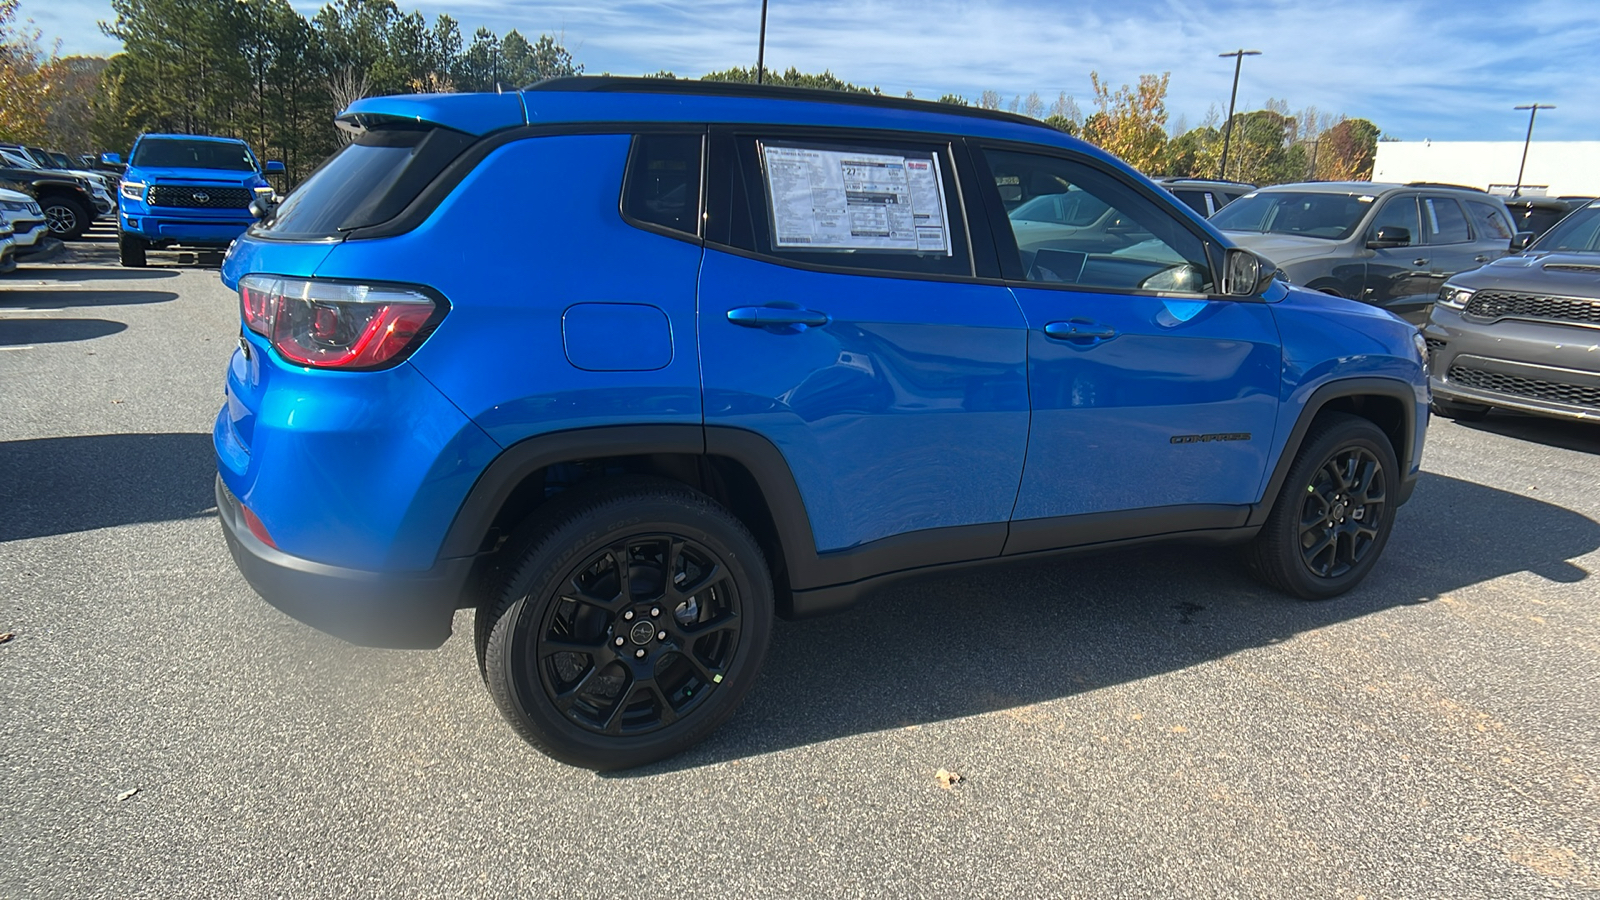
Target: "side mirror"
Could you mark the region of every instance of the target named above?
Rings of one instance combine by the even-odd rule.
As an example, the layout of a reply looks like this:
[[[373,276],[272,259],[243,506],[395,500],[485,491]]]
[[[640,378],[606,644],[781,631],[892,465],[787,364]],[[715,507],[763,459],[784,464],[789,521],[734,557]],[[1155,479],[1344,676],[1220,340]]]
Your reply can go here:
[[[286,170],[284,164],[280,161],[274,160],[270,160],[265,163],[264,173],[268,175],[283,174]]]
[[[252,216],[258,220],[264,220],[270,217],[275,205],[268,200],[258,197],[250,202],[248,209]]]
[[[1528,231],[1519,231],[1514,234],[1509,243],[1509,247],[1512,252],[1520,252],[1526,250],[1532,243],[1536,237],[1535,233]]]
[[[1231,248],[1226,251],[1223,293],[1232,296],[1259,296],[1270,284],[1276,270],[1274,266],[1250,251],[1238,248]]]
[[[1411,235],[1408,229],[1397,226],[1384,226],[1378,228],[1373,238],[1368,241],[1366,246],[1370,249],[1386,249],[1409,246],[1412,241]]]
[[[122,162],[119,154],[107,152],[100,154],[100,164],[108,166],[120,166]]]

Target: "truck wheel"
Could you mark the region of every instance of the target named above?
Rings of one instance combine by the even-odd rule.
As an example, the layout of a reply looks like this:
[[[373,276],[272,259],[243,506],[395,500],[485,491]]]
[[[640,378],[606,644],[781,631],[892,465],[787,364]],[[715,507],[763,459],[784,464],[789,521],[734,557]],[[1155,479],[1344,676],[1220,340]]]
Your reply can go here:
[[[146,266],[146,258],[147,242],[138,237],[119,232],[118,241],[119,261],[123,267],[142,268]]]
[[[1369,420],[1342,413],[1322,413],[1308,433],[1262,529],[1248,549],[1247,559],[1253,572],[1265,583],[1283,592],[1308,600],[1328,599],[1354,587],[1367,575],[1381,554],[1391,532],[1396,509],[1390,498],[1398,486],[1399,468],[1387,436]]]
[[[1442,417],[1465,422],[1471,422],[1480,421],[1487,417],[1491,409],[1488,405],[1457,403],[1434,399],[1431,405],[1431,409],[1434,414]]]
[[[774,605],[769,571],[757,543],[742,523],[705,495],[666,479],[631,477],[572,487],[539,509],[508,546],[513,560],[502,590],[479,609],[480,662],[488,690],[503,715],[524,739],[548,756],[573,765],[603,770],[636,766],[671,756],[702,740],[733,713],[752,686],[767,650]]]
[[[91,220],[89,213],[81,203],[73,198],[62,196],[50,196],[41,201],[41,207],[51,233],[64,240],[74,240],[80,238],[87,229]]]

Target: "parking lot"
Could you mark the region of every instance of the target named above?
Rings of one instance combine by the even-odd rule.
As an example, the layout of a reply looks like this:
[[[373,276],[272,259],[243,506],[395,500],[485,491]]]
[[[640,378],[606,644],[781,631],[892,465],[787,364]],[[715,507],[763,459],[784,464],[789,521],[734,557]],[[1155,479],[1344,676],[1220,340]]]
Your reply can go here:
[[[1204,546],[1125,551],[901,583],[844,615],[779,625],[762,679],[741,711],[707,742],[662,765],[604,776],[556,764],[523,743],[499,717],[478,680],[467,611],[440,652],[357,650],[293,622],[258,600],[236,572],[215,522],[210,431],[239,326],[237,304],[206,258],[153,253],[148,270],[116,268],[114,238],[100,233],[59,258],[0,280],[0,635],[1,897],[1311,897],[1570,897],[1600,892],[1600,427],[1501,414],[1471,426],[1433,419],[1422,481],[1376,571],[1356,592],[1326,603],[1288,602],[1245,577],[1231,551]]]

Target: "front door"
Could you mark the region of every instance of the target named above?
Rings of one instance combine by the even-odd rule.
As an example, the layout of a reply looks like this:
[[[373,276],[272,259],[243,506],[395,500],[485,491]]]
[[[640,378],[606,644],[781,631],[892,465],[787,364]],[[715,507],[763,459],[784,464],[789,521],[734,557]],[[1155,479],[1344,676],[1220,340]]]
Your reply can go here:
[[[1086,521],[1098,528],[1119,514],[1129,513],[1154,531],[1242,524],[1244,507],[1259,500],[1277,415],[1281,354],[1275,322],[1265,302],[1218,298],[1205,238],[1170,207],[1111,167],[1085,159],[990,147],[982,152],[995,182],[1020,185],[1031,195],[1082,190],[1117,210],[1120,220],[1136,224],[1141,240],[1109,253],[1068,233],[1051,240],[1023,228],[1002,236],[1001,257],[1027,320],[1033,419],[1026,466],[1007,553],[1043,548],[1054,538],[1027,524],[1059,517],[1103,515]],[[1093,530],[1078,535],[1068,528],[1072,543],[1096,539]],[[1111,522],[1104,533],[1110,538],[1126,533]]]
[[[706,425],[755,432],[778,448],[794,477],[819,552],[843,550],[904,534],[978,525],[968,559],[999,555],[1017,491],[1027,440],[1026,327],[1015,300],[1002,284],[978,281],[950,144],[864,139],[839,132],[771,132],[714,134],[707,248],[700,278],[699,318]]]

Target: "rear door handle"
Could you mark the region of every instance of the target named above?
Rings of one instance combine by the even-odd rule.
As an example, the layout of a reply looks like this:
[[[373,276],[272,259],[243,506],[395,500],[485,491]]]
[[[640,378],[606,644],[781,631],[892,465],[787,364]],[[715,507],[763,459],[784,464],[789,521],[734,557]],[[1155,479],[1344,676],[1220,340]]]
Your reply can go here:
[[[802,325],[812,327],[820,327],[828,324],[831,320],[827,314],[822,312],[792,307],[767,305],[763,306],[741,307],[729,310],[726,315],[731,323],[745,327],[760,328],[775,326],[785,326]]]
[[[1414,260],[1414,266],[1424,266],[1429,264],[1430,260],[1426,258],[1418,258]]]
[[[1053,339],[1082,344],[1089,344],[1113,338],[1118,334],[1114,329],[1092,322],[1074,321],[1046,323],[1043,330],[1046,336]]]
[[[1474,257],[1475,261],[1482,263],[1486,263],[1491,261],[1491,257],[1487,255],[1481,254]]]

